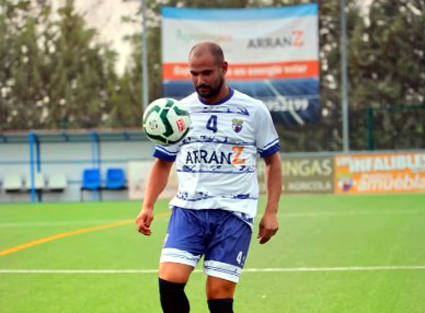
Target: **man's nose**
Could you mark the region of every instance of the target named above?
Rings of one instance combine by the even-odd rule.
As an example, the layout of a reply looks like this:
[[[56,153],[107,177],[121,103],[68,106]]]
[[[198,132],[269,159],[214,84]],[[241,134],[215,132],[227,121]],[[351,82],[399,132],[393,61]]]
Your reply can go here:
[[[200,85],[205,84],[205,76],[203,75],[198,75],[197,80],[197,85]]]

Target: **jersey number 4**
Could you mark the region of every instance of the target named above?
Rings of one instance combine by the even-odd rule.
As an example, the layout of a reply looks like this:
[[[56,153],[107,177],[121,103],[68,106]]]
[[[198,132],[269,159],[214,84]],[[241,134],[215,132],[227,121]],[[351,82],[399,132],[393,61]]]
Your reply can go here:
[[[211,116],[208,120],[206,126],[206,128],[216,133],[218,129],[217,126],[217,116],[215,115],[211,115]]]

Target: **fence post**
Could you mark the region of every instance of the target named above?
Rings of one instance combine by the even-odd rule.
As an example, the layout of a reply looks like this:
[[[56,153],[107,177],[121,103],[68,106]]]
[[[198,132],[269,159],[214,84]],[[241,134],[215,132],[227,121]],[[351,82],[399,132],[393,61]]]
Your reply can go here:
[[[98,133],[95,131],[91,133],[91,137],[92,157],[92,168],[95,169],[101,170],[100,165],[101,161],[100,160],[100,144],[99,137]],[[100,193],[102,191],[97,190],[96,192],[92,191],[92,201],[99,200],[101,196]]]
[[[35,183],[35,164],[34,147],[36,143],[36,136],[34,132],[30,132],[29,134],[30,154],[30,168],[31,188],[31,203],[35,203],[36,202]]]
[[[373,108],[368,108],[367,110],[367,114],[368,142],[368,150],[375,150],[375,109]]]

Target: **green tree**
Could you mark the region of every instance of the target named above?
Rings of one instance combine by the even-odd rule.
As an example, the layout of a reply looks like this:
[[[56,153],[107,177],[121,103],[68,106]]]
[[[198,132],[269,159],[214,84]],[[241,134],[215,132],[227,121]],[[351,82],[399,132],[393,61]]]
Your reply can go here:
[[[131,127],[140,126],[142,121],[142,99],[140,78],[136,75],[132,76],[132,72],[126,71],[119,80],[118,86],[112,90],[112,94],[111,100],[113,104],[110,116],[106,124],[111,127]],[[134,69],[135,72],[138,69]]]
[[[342,120],[341,97],[341,62],[340,45],[341,39],[340,0],[332,0],[330,1],[319,1],[319,56],[321,65],[320,82],[320,99],[322,110],[322,118],[318,123],[299,126],[286,127],[280,124],[277,128],[281,139],[282,148],[286,152],[311,151],[333,151],[342,149]],[[360,10],[356,1],[348,0],[346,10],[347,18],[347,29],[348,37],[350,37],[356,25],[362,22]]]
[[[36,67],[38,52],[37,48],[35,44],[36,40],[35,27],[36,20],[30,13],[30,1],[24,1],[16,3],[8,0],[2,0],[0,8],[0,124],[0,129],[13,128],[23,128],[23,123],[29,114],[26,109],[26,101],[32,96],[34,96],[34,89],[26,88],[28,80],[35,79],[39,79],[39,74]],[[19,96],[23,101],[17,101]]]
[[[358,149],[376,148],[387,149],[421,147],[425,147],[425,133],[424,129],[425,119],[425,43],[424,39],[425,19],[425,5],[424,1],[410,0],[399,1],[375,0],[372,4],[365,23],[358,23],[351,39],[351,106],[353,110],[352,131],[353,148]],[[370,148],[368,139],[374,141]],[[423,105],[423,109],[416,108]]]
[[[87,27],[84,18],[74,10],[74,0],[66,0],[64,6],[58,10],[59,19],[53,20],[49,3],[31,6],[30,1],[19,2],[15,6],[12,1],[3,0],[5,5],[0,15],[0,29],[1,34],[0,49],[2,64],[0,69],[1,81],[0,92],[2,129],[55,128],[85,128],[98,127],[108,120],[112,106],[111,91],[115,90],[119,82],[114,67],[116,54],[105,45],[97,42],[96,31]]]
[[[64,7],[58,10],[60,19],[54,23],[55,31],[50,50],[50,56],[47,61],[49,69],[54,69],[49,73],[47,85],[49,100],[48,107],[49,115],[46,121],[49,128],[61,128],[65,127],[80,128],[87,128],[98,127],[108,119],[112,107],[111,92],[119,82],[114,69],[115,54],[106,45],[98,43],[96,38],[97,32],[93,29],[87,28],[84,18],[75,11],[73,0],[67,0]]]

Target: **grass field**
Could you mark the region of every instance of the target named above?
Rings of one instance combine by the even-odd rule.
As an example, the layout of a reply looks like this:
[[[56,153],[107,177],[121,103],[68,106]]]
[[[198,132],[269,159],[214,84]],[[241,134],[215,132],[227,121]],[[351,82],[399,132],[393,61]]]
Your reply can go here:
[[[356,196],[292,196],[282,198],[280,213],[280,231],[270,243],[261,246],[253,239],[248,261],[236,294],[235,313],[269,313],[425,313],[425,195],[416,195]],[[149,238],[139,235],[132,221],[138,212],[140,204],[136,202],[110,203],[80,203],[32,205],[26,204],[0,204],[0,313],[78,313],[82,312],[93,313],[157,313],[161,312],[157,292],[157,268],[161,246],[166,232],[168,213],[166,202],[159,202],[153,228],[153,235]],[[199,271],[192,275],[187,290],[193,313],[208,312],[205,297],[205,276]],[[106,228],[101,225],[113,225]]]

